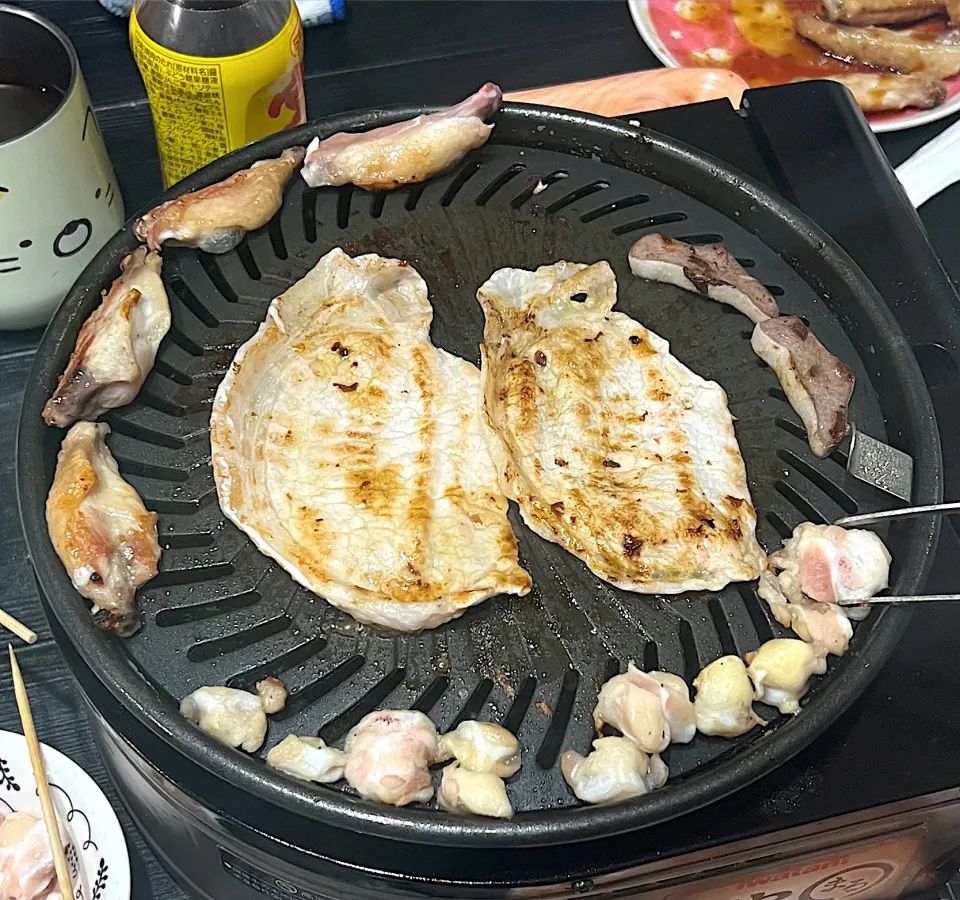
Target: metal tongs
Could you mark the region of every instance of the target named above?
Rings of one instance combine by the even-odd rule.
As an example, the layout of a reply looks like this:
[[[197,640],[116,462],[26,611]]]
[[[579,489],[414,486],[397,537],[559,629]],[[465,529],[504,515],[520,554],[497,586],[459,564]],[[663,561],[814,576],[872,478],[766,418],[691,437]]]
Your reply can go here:
[[[954,513],[960,514],[960,501],[930,505],[911,507],[849,516],[838,519],[833,524],[844,527],[857,527],[885,522],[890,520],[925,515],[946,515]],[[960,594],[943,594],[939,595],[895,596],[878,595],[866,600],[847,600],[838,602],[842,606],[867,606],[875,604],[896,604],[960,600]]]

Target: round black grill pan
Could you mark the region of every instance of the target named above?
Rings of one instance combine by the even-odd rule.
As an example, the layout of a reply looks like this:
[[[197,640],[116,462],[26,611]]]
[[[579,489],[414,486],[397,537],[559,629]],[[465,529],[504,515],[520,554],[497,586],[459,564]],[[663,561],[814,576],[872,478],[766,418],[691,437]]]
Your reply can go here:
[[[846,475],[843,452],[816,459],[773,374],[756,359],[749,345],[751,323],[725,306],[631,276],[626,251],[641,234],[656,230],[693,243],[722,241],[777,298],[784,312],[800,315],[858,377],[852,415],[860,429],[910,452],[916,460],[915,501],[940,499],[939,441],[926,389],[907,343],[881,299],[852,262],[802,215],[722,164],[654,133],[610,121],[529,107],[506,107],[488,144],[442,178],[394,192],[370,194],[351,188],[311,190],[296,178],[277,217],[225,256],[165,248],[164,271],[175,323],[136,402],[109,414],[111,448],[123,473],[160,517],[161,574],[138,595],[144,627],[129,641],[98,632],[47,541],[43,510],[62,433],[43,426],[39,413],[67,359],[78,329],[135,243],[128,227],[89,266],[48,328],[26,396],[19,440],[19,490],[28,543],[46,601],[78,653],[117,700],[166,742],[214,775],[311,820],[416,842],[514,847],[581,840],[641,827],[690,811],[770,771],[813,739],[860,694],[897,639],[907,615],[895,608],[876,613],[858,627],[850,652],[816,682],[799,717],[786,719],[763,709],[774,724],[734,742],[702,737],[666,751],[672,777],[666,788],[636,802],[605,809],[578,806],[563,782],[556,762],[563,748],[589,749],[592,710],[600,684],[631,661],[676,672],[691,681],[702,666],[724,653],[744,654],[782,631],[749,584],[668,600],[625,593],[599,581],[572,556],[532,535],[512,512],[523,561],[536,581],[527,599],[494,598],[437,630],[407,637],[360,625],[300,588],[221,515],[209,461],[208,418],[215,390],[238,346],[255,332],[269,303],[333,247],[407,259],[431,287],[434,343],[477,363],[483,321],[475,290],[498,267],[607,259],[618,275],[620,308],[669,340],[678,358],[726,388],[758,513],[760,541],[769,552],[802,520],[821,522],[888,504],[887,497]],[[343,790],[302,786],[205,737],[176,713],[179,697],[206,683],[248,688],[268,673],[283,678],[291,692],[288,708],[271,720],[267,748],[289,733],[316,734],[337,743],[364,714],[379,707],[413,707],[428,713],[443,731],[472,716],[500,721],[521,738],[525,764],[509,788],[518,817],[509,823],[457,818],[433,810],[374,807]],[[410,117],[412,109],[341,116],[274,137],[215,162],[163,198],[210,183],[309,137]],[[889,532],[898,592],[912,593],[921,586],[937,530],[933,521],[914,521]]]

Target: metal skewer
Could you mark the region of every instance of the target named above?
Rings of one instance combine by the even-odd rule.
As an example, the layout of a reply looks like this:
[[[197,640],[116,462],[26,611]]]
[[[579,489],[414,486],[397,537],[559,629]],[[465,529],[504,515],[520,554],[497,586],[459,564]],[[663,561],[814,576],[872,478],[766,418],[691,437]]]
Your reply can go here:
[[[865,600],[838,600],[838,605],[846,607],[869,606],[879,604],[895,605],[913,603],[955,601],[960,600],[960,594],[943,594],[939,595],[895,596],[878,595]]]
[[[954,513],[960,514],[960,502],[951,502],[938,504],[905,508],[843,517],[835,521],[834,524],[845,527],[855,527],[863,525],[873,524],[893,519],[932,514],[943,515]]]
[[[72,886],[57,819],[51,795],[41,751],[23,678],[13,647],[8,645],[9,654],[17,704],[39,797],[43,817],[54,862],[59,891],[63,898],[69,898],[73,896]]]

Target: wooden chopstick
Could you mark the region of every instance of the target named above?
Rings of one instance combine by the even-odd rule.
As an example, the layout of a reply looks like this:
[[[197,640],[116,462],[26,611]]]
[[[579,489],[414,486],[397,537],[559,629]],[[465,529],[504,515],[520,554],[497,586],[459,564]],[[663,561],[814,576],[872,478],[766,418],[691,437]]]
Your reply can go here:
[[[69,898],[73,896],[72,886],[58,823],[51,796],[40,747],[35,728],[23,677],[12,645],[8,645],[11,667],[15,690],[16,699],[40,801],[44,821],[55,865],[59,891],[63,898]]]
[[[34,644],[37,640],[37,636],[34,631],[1,609],[0,610],[0,625],[12,632],[29,644]]]

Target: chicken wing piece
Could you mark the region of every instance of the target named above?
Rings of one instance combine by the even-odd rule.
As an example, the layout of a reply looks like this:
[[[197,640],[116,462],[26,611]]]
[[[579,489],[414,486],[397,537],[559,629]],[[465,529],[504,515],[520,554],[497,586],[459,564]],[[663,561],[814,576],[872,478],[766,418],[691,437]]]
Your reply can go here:
[[[620,737],[604,737],[593,741],[593,751],[585,757],[574,751],[567,751],[561,755],[561,769],[564,779],[579,799],[589,804],[604,804],[620,802],[643,795],[661,786],[666,782],[669,772],[659,755],[649,756],[628,739]]]
[[[502,778],[489,772],[477,772],[463,768],[456,762],[444,768],[438,795],[438,805],[444,810],[459,814],[472,814],[484,816],[509,819],[513,817],[514,811],[506,792],[506,788]]]
[[[328,746],[318,737],[289,735],[267,753],[266,764],[303,781],[322,783],[334,783],[343,777],[346,755],[343,751]]]
[[[126,405],[134,399],[153,366],[159,344],[170,328],[171,318],[167,295],[160,277],[161,261],[159,254],[140,248],[121,261],[121,275],[103,295],[102,303],[81,327],[73,353],[53,395],[44,407],[43,418],[48,425],[66,428],[81,420],[92,421],[108,410]]]
[[[464,769],[474,772],[491,773],[501,778],[511,777],[519,770],[521,763],[519,742],[513,734],[496,723],[468,720],[460,723],[456,729],[440,737],[438,763],[455,757]]]
[[[55,866],[49,839],[43,820],[25,812],[12,812],[5,816],[0,824],[0,896],[7,900],[32,900],[46,896],[55,875]]]
[[[800,319],[794,316],[784,316],[758,323],[752,334],[751,344],[757,356],[774,370],[791,405],[803,422],[811,449],[819,457],[826,457],[840,442],[848,431],[847,414],[855,383],[854,374],[842,361],[831,355]]]
[[[136,630],[138,622],[134,601],[135,591],[156,575],[160,553],[156,525],[156,514],[147,511],[139,495],[120,475],[117,464],[103,440],[110,430],[106,424],[80,422],[70,429],[62,444],[53,483],[46,504],[46,515],[50,539],[77,591],[98,606],[95,616],[101,628],[127,635]]]
[[[405,710],[395,711],[383,710],[366,715],[347,735],[345,746],[347,756],[344,775],[349,784],[364,798],[391,805],[403,806],[416,801],[425,802],[433,796],[429,766],[436,761],[438,753],[438,738],[435,724],[422,712]]]
[[[854,25],[881,25],[902,24],[917,21],[942,12],[944,7],[944,0],[823,0],[823,6],[826,18],[831,21]]]
[[[932,38],[911,32],[871,26],[859,27],[833,24],[809,14],[800,14],[794,17],[796,32],[832,55],[877,67],[907,73],[921,72],[937,79],[948,78],[960,72],[960,44],[957,30],[950,30]]]
[[[746,655],[747,673],[755,687],[755,699],[777,707],[782,714],[796,714],[800,711],[799,701],[807,691],[810,677],[815,674],[823,674],[826,670],[826,648],[791,639],[773,639],[765,643],[756,651]]]
[[[266,736],[267,720],[260,697],[247,691],[224,687],[201,687],[181,700],[180,714],[199,726],[201,730],[230,747],[239,748],[251,753],[257,751],[262,745]]]
[[[339,133],[323,140],[315,137],[308,147],[301,175],[310,187],[337,186],[351,183],[368,190],[391,190],[406,184],[419,183],[444,172],[461,160],[470,150],[477,149],[486,142],[494,126],[483,122],[500,110],[502,91],[495,84],[487,83],[475,93],[459,104],[437,113],[419,116],[414,119],[360,133]]]
[[[842,84],[848,88],[862,111],[868,113],[896,111],[910,107],[926,109],[938,106],[946,100],[947,86],[943,81],[923,74],[865,73],[825,74],[815,79],[802,78],[795,81],[828,80]]]
[[[156,250],[166,242],[172,241],[180,245],[198,248],[212,254],[222,254],[234,249],[248,232],[264,226],[277,212],[282,204],[284,188],[303,161],[305,152],[301,146],[286,149],[278,159],[262,160],[218,183],[167,202],[150,211],[138,220],[134,228],[135,235],[152,250]]]
[[[630,249],[628,259],[633,274],[646,279],[672,284],[733,307],[757,323],[778,315],[779,311],[775,300],[769,291],[747,273],[732,255],[720,244],[695,246],[658,234],[648,234],[638,240]]]
[[[738,656],[723,656],[709,664],[698,674],[693,683],[697,693],[693,703],[695,713],[697,730],[704,734],[731,738],[739,736],[749,731],[758,724],[768,724],[753,711],[754,690],[743,662]]]
[[[887,587],[891,557],[881,539],[871,531],[802,523],[784,543],[784,548],[770,557],[770,564],[780,572],[778,578],[780,589],[791,603],[802,603],[806,597],[823,605],[855,600],[867,600]]]

